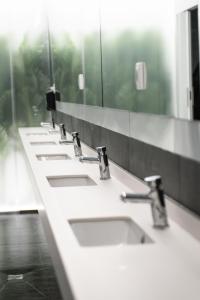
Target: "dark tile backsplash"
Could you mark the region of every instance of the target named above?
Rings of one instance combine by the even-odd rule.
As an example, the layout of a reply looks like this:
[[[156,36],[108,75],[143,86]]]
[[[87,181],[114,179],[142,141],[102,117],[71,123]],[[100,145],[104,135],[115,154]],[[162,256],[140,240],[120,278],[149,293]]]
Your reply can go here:
[[[142,179],[146,176],[157,174],[162,175],[165,192],[171,197],[200,216],[200,185],[198,181],[200,177],[200,163],[154,146],[120,134],[107,129],[73,117],[57,111],[57,122],[65,124],[67,131],[79,131],[81,140],[91,147],[94,148],[101,145],[105,145],[107,148],[109,158],[128,171]]]
[[[143,178],[146,176],[157,174],[161,175],[162,177],[165,190],[171,197],[177,200],[179,199],[180,192],[179,175],[179,159],[178,155],[174,155],[168,151],[165,151],[156,147],[139,141],[129,137],[129,150],[130,148],[129,157],[129,171],[134,174],[139,178]]]
[[[180,195],[181,203],[188,208],[193,211],[200,215],[200,185],[199,181],[200,177],[200,163],[196,161],[191,160],[187,158],[180,157]]]
[[[101,144],[106,146],[107,147],[107,151],[110,158],[119,165],[125,169],[129,170],[129,141],[127,137],[123,135],[109,130],[102,127],[101,132],[101,138],[100,140]]]

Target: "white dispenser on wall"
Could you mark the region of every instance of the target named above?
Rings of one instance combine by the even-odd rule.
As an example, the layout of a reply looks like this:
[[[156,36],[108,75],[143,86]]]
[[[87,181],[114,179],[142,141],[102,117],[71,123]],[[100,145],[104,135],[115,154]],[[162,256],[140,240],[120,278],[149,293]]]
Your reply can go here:
[[[84,75],[83,74],[79,74],[78,77],[78,85],[80,90],[84,90],[85,84]]]
[[[135,79],[136,89],[139,90],[146,90],[147,88],[147,67],[145,62],[137,62],[135,65]]]

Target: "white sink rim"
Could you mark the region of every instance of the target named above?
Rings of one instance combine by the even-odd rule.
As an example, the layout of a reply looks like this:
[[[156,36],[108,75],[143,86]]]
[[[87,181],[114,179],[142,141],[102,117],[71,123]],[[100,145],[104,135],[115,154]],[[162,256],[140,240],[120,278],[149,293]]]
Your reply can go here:
[[[78,243],[82,247],[89,247],[118,246],[127,246],[144,245],[153,244],[154,242],[152,238],[135,222],[131,218],[127,216],[117,217],[103,217],[93,218],[75,219],[71,219],[68,221],[72,231]]]
[[[63,160],[70,160],[71,158],[68,154],[60,153],[62,154],[56,153],[54,154],[36,154],[36,159],[37,157],[38,161],[52,161],[56,160],[54,161]]]
[[[74,175],[62,175],[50,176],[46,176],[48,182],[50,186],[54,188],[65,187],[75,187],[82,186],[80,187],[89,186],[97,186],[97,184],[89,175],[85,174],[80,174]]]
[[[48,132],[50,135],[54,135],[59,134],[60,131],[58,130],[49,129]]]
[[[43,146],[56,145],[56,142],[54,141],[30,141],[30,145],[35,146]]]

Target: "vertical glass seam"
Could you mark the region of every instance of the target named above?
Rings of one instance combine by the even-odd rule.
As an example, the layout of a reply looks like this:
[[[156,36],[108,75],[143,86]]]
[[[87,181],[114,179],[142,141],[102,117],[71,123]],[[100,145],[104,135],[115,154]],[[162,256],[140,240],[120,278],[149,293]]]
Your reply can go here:
[[[99,34],[100,46],[100,61],[101,71],[100,69],[101,73],[101,88],[102,98],[101,96],[102,100],[102,107],[104,107],[104,94],[103,79],[103,57],[102,50],[103,52],[102,45],[102,33],[101,18],[101,9],[99,6],[99,28],[100,36]]]

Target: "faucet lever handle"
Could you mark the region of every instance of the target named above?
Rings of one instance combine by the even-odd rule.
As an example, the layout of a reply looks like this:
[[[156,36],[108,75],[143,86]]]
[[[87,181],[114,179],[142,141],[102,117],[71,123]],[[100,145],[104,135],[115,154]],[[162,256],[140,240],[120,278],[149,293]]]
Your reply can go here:
[[[96,147],[97,153],[100,154],[105,154],[106,152],[106,146],[98,146],[100,147]]]
[[[153,176],[145,177],[144,180],[148,185],[151,189],[157,189],[161,190],[162,188],[162,179],[160,175],[155,175]]]
[[[61,128],[65,128],[65,127],[64,123],[60,123],[59,126]]]

